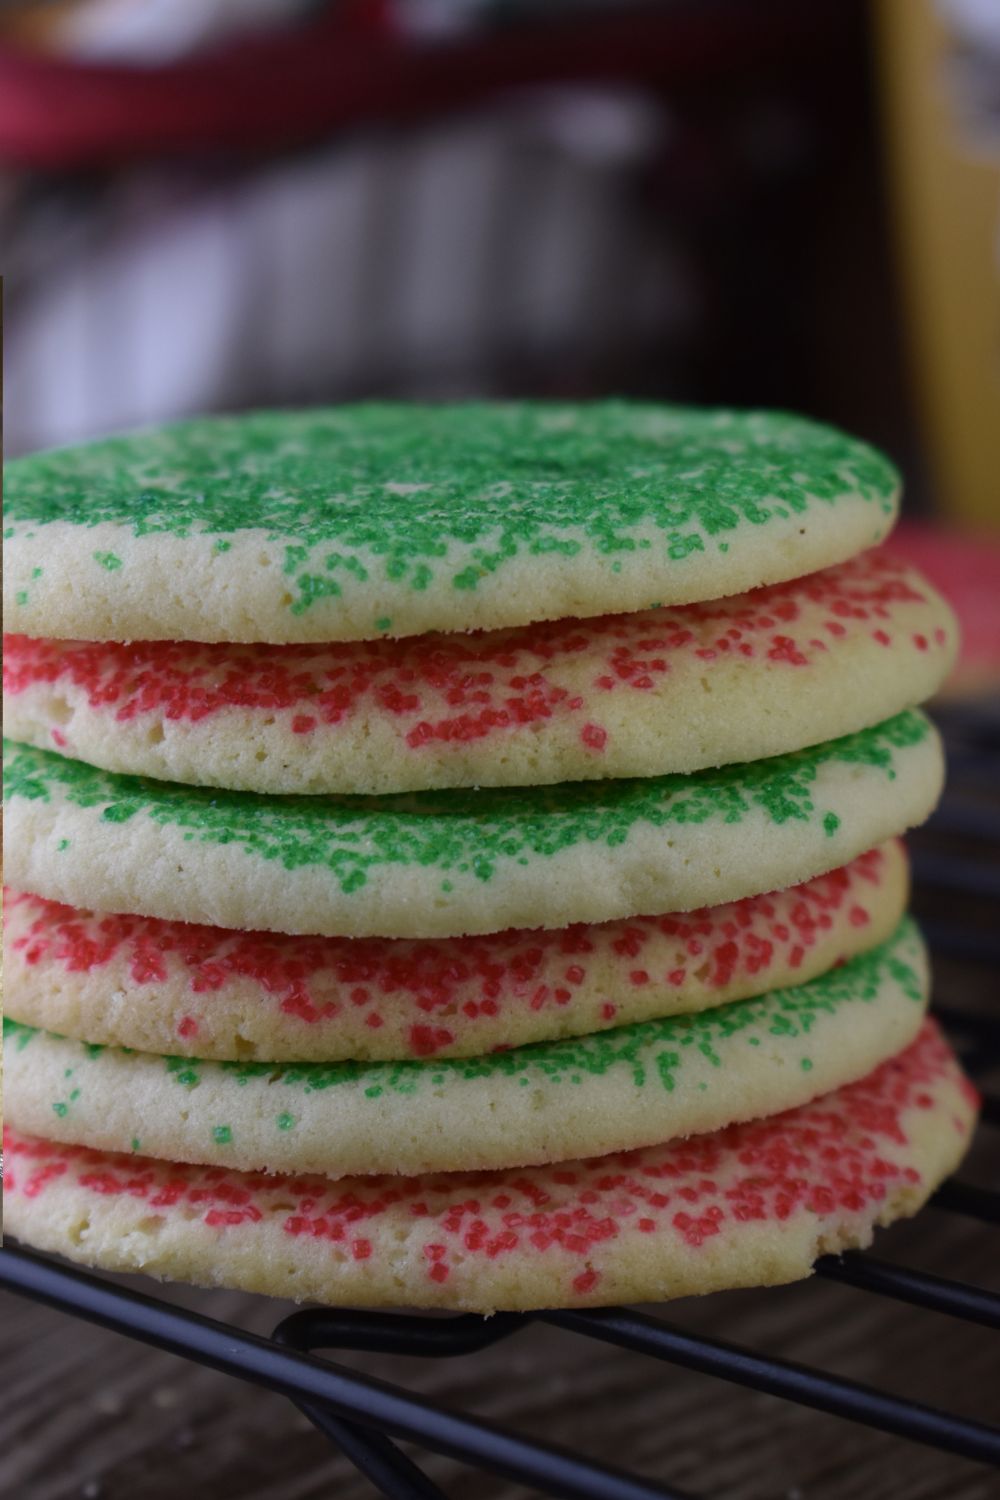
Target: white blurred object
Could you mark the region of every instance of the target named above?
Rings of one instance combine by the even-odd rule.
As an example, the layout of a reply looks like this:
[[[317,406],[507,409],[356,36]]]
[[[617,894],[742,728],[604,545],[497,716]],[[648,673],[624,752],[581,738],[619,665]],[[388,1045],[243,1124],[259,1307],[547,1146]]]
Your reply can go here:
[[[429,396],[495,389],[513,369],[578,371],[612,353],[665,339],[684,322],[694,297],[659,227],[643,218],[629,185],[663,142],[668,124],[656,103],[642,96],[590,89],[528,92],[487,111],[418,129],[373,133],[240,172],[197,172],[160,166],[119,174],[93,196],[25,202],[7,253],[7,450],[12,454],[198,412],[257,404],[287,404],[379,393]]]
[[[937,12],[947,27],[951,44],[945,66],[946,83],[956,115],[972,149],[988,159],[996,160],[1000,150],[1000,0],[937,0]]]
[[[971,45],[984,48],[1000,55],[1000,4],[995,0],[938,0],[938,11],[954,33]]]
[[[670,129],[661,101],[636,89],[566,85],[537,85],[530,92],[530,105],[523,113],[528,145],[543,138],[549,147],[565,152],[567,156],[598,167],[628,167],[648,154],[653,143],[662,147]],[[520,115],[515,112],[509,118],[515,129]]]
[[[58,23],[57,45],[64,54],[88,61],[145,64],[165,64],[207,47],[240,36],[284,26],[315,8],[315,0],[91,0],[85,5],[72,8]]]

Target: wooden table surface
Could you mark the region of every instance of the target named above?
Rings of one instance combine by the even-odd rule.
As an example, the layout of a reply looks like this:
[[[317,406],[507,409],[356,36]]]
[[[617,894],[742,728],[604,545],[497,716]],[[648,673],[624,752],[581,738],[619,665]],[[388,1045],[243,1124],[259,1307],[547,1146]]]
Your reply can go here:
[[[712,1500],[997,1500],[1000,1476],[977,1465],[758,1393],[537,1325],[481,1354],[436,1362],[381,1356],[344,1356],[344,1362],[471,1412]],[[371,1500],[372,1489],[285,1400],[11,1296],[0,1296],[0,1496],[18,1500]],[[786,1288],[718,1294],[653,1310],[672,1324],[798,1361],[982,1421],[1000,1424],[1000,1333],[815,1278]],[[877,1237],[876,1255],[1000,1292],[1000,1231],[933,1208]],[[121,1280],[255,1332],[269,1332],[291,1305],[248,1295],[154,1286],[138,1277]],[[417,1454],[427,1471],[455,1500],[516,1500],[530,1492],[431,1455]],[[937,995],[942,1002],[998,1012],[995,973],[939,960]],[[1000,1129],[983,1128],[961,1178],[996,1188],[1000,1183]],[[996,904],[947,901],[926,889],[918,894],[918,909],[928,918],[976,916],[996,934]],[[997,1092],[1000,1075],[984,1080]]]

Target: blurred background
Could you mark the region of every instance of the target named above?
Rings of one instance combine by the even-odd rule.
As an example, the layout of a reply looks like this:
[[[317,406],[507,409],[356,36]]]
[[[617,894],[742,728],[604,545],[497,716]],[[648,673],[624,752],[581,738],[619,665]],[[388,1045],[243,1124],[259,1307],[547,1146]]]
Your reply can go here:
[[[980,527],[1000,522],[1000,0],[645,0],[4,0],[0,5],[0,260],[6,273],[7,455],[207,410],[390,396],[642,394],[682,400],[789,406],[839,423],[886,447],[906,469],[910,512],[938,512]]]

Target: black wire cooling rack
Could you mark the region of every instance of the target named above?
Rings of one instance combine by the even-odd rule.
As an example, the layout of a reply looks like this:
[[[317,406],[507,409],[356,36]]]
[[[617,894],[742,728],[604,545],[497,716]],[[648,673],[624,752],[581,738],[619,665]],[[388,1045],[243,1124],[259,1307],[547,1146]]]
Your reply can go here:
[[[655,1483],[519,1434],[317,1355],[317,1349],[403,1354],[426,1359],[469,1357],[536,1322],[761,1392],[1000,1469],[1000,1426],[990,1426],[810,1367],[696,1334],[630,1308],[450,1317],[319,1309],[302,1309],[283,1319],[268,1339],[166,1303],[29,1251],[9,1246],[0,1251],[0,1287],[287,1397],[328,1437],[387,1500],[444,1500],[444,1494],[396,1444],[398,1438],[549,1495],[585,1500],[694,1500],[690,1492]],[[1000,706],[951,711],[939,716],[949,745],[950,790],[927,830],[912,841],[918,907],[933,914],[922,922],[939,957],[1000,974]],[[1000,1294],[858,1253],[820,1259],[815,1270],[822,1278],[1000,1331]],[[1000,1011],[970,1007],[959,984],[939,995],[935,1008],[973,1077],[988,1080],[1000,1066]],[[952,1179],[935,1194],[927,1211],[966,1216],[995,1234],[1000,1223],[1000,1190]],[[985,1094],[981,1129],[1000,1129],[1000,1094]]]

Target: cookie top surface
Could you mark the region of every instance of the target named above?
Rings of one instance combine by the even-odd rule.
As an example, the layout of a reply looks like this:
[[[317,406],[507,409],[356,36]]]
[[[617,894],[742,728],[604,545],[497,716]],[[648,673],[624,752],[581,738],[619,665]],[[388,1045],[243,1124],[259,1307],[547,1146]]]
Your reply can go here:
[[[21,1130],[113,1150],[128,1150],[136,1136],[147,1155],[279,1172],[318,1171],[330,1175],[503,1168],[594,1155],[707,1131],[790,1108],[863,1075],[913,1041],[922,1021],[929,985],[925,950],[914,925],[905,919],[888,942],[800,986],[691,1015],[657,1019],[585,1036],[463,1059],[367,1063],[218,1063],[95,1047],[5,1020],[5,1111],[11,1123]]]
[[[304,938],[81,910],[8,889],[4,892],[5,1008],[12,1019],[84,1041],[128,1047],[134,1050],[224,1060],[329,1060],[481,1055],[498,1048],[579,1035],[658,1016],[693,1012],[805,981],[888,938],[905,910],[909,876],[902,844],[893,840],[860,856],[849,865],[785,890],[699,911],[548,930],[511,931],[479,937],[434,940]]]
[[[807,1275],[818,1255],[869,1244],[874,1226],[914,1212],[963,1156],[975,1125],[977,1097],[936,1026],[929,1020],[912,1046],[864,1078],[791,1111],[705,1136],[611,1156],[507,1172],[383,1178],[272,1177],[59,1144],[5,1128],[5,1228],[22,1241],[87,1264],[340,1305],[411,1305],[483,1312],[656,1300],[739,1286],[778,1284]]]
[[[189,642],[73,642],[7,635],[4,649],[5,731],[13,738],[118,772],[257,792],[381,794],[453,786],[535,785],[595,778],[649,776],[769,757],[863,728],[931,696],[951,669],[957,642],[952,611],[917,572],[875,551],[819,573],[713,602],[583,620],[568,620],[471,635],[431,635],[408,640],[302,646],[207,645]]]
[[[851,556],[885,537],[896,514],[899,480],[891,464],[869,446],[828,427],[792,415],[608,402],[589,404],[370,405],[206,419],[15,460],[7,469],[5,589],[8,628],[28,634],[88,639],[189,639],[207,641],[327,641],[504,626],[709,598],[800,575]]]
[[[939,739],[924,714],[912,709],[869,730],[786,756],[682,776],[570,784],[547,788],[431,792],[395,798],[269,798],[113,775],[50,753],[8,744],[5,753],[7,875],[14,886],[72,904],[228,927],[349,936],[436,937],[690,909],[781,888],[834,868],[926,817],[939,795],[943,772]]]

